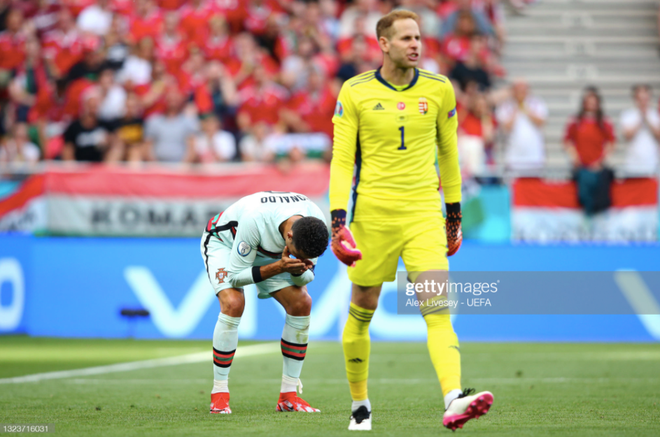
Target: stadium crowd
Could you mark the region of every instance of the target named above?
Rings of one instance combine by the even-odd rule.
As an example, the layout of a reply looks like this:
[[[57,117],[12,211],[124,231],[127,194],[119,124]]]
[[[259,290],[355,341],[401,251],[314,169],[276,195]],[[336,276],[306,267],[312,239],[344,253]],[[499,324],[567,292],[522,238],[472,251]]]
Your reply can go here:
[[[333,125],[331,121],[338,92],[344,80],[379,66],[382,57],[375,35],[376,20],[395,7],[418,12],[423,40],[421,68],[449,76],[456,86],[461,164],[465,176],[478,175],[490,164],[495,164],[495,140],[502,137],[504,146],[499,163],[511,168],[536,170],[544,166],[543,126],[549,112],[543,101],[530,95],[526,82],[517,79],[511,87],[494,90],[493,83],[507,75],[498,59],[506,40],[503,4],[497,0],[125,0],[0,0],[0,163],[54,159],[100,162],[143,161],[200,163],[234,161],[272,162],[281,158],[330,160]],[[584,141],[601,151],[599,161],[610,151],[609,125],[596,118],[607,141],[585,141],[582,126],[592,112],[581,109],[578,124],[570,122],[566,134],[567,152],[576,166],[594,164],[582,154]],[[644,137],[642,142],[654,141],[657,161],[656,111],[646,119],[653,135],[635,132]],[[509,0],[518,11],[535,0]],[[625,139],[634,143],[634,136],[625,135]]]
[[[55,159],[101,162],[138,161],[186,162],[271,161],[279,157],[328,159],[331,147],[332,117],[337,94],[343,81],[379,65],[381,56],[375,33],[375,22],[392,8],[408,8],[420,14],[424,45],[422,68],[452,76],[460,90],[459,106],[466,109],[461,129],[471,133],[483,130],[488,139],[494,127],[482,119],[492,114],[484,98],[495,76],[504,74],[497,57],[504,41],[501,6],[497,0],[304,1],[296,0],[37,0],[0,0],[0,133],[3,137],[0,161]]]

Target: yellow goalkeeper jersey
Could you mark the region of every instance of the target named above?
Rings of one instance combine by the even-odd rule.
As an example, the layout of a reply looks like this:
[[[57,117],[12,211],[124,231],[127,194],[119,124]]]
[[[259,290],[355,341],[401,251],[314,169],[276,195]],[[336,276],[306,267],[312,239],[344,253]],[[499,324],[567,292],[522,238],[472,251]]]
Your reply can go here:
[[[330,209],[346,209],[353,191],[353,203],[361,195],[377,200],[414,202],[439,199],[439,180],[435,164],[436,158],[436,149],[445,202],[452,203],[461,201],[461,178],[458,159],[456,101],[452,84],[446,77],[416,68],[414,79],[409,85],[402,87],[394,86],[383,79],[378,69],[366,72],[345,82],[339,94],[333,118],[334,128],[334,139],[330,181]]]

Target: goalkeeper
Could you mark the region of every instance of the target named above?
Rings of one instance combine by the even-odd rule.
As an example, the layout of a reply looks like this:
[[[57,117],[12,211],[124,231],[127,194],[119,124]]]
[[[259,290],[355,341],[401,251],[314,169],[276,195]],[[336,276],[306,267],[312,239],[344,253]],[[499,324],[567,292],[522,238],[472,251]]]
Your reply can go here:
[[[332,220],[332,249],[340,260],[349,265],[348,274],[353,284],[349,314],[343,334],[343,347],[348,380],[353,401],[349,430],[371,430],[371,407],[367,391],[370,347],[369,324],[376,309],[383,282],[394,281],[399,257],[403,259],[410,281],[432,280],[443,282],[447,279],[448,260],[461,246],[461,179],[458,160],[456,102],[453,87],[447,78],[418,68],[422,50],[417,14],[404,10],[396,10],[381,18],[376,26],[384,63],[379,69],[361,74],[344,83],[339,95],[333,119],[334,139],[330,181],[330,205]],[[441,385],[446,409],[442,424],[451,429],[462,427],[465,422],[486,413],[492,402],[492,394],[484,392],[471,395],[471,389],[461,390],[461,369],[459,347],[446,306],[424,304],[431,296],[418,296],[420,307],[428,329],[428,349]],[[443,218],[438,176],[435,165],[436,150],[447,213],[446,227]],[[350,231],[346,222],[349,198],[351,198]]]

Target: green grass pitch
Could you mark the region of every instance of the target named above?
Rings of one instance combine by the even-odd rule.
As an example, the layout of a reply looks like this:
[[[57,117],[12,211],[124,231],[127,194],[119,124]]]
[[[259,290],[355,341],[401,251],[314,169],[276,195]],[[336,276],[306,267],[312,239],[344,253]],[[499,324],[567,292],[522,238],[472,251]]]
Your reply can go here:
[[[211,356],[207,362],[25,383],[0,383],[0,423],[55,423],[55,436],[346,436],[350,404],[340,344],[332,342],[311,342],[303,371],[304,399],[323,411],[319,414],[276,413],[275,406],[279,390],[282,358],[275,345],[269,353],[235,358],[230,377],[232,415],[210,415],[208,410],[212,377]],[[455,435],[562,436],[660,436],[660,344],[573,344],[465,343],[461,345],[464,386],[494,392],[495,402],[489,414],[468,424]],[[407,436],[412,437],[450,435],[451,431],[441,427],[442,397],[425,345],[421,343],[383,343],[373,342],[369,390],[373,408],[373,436]],[[210,351],[211,342],[185,341],[91,340],[18,337],[0,337],[0,378]]]

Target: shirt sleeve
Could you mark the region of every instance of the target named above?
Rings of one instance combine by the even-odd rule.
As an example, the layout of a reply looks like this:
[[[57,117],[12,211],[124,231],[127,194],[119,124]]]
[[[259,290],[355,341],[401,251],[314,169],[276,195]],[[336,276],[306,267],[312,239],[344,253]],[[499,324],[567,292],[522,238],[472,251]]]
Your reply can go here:
[[[234,158],[236,154],[236,142],[234,136],[230,133],[225,131],[221,133],[220,141],[221,143],[219,149],[216,153],[218,153],[225,159],[230,160]]]
[[[461,201],[461,177],[458,157],[457,134],[458,124],[456,110],[456,100],[454,90],[451,82],[447,81],[443,86],[445,91],[442,97],[441,106],[438,114],[437,125],[438,162],[439,166],[441,182],[445,200],[446,203],[455,203]]]
[[[337,101],[333,118],[334,127],[333,154],[330,170],[330,184],[329,188],[330,210],[341,209],[347,210],[353,179],[353,174],[357,145],[359,116],[355,105],[350,94],[350,83],[344,82]]]
[[[648,121],[657,128],[660,127],[660,117],[655,111],[651,111],[648,117]]]
[[[199,126],[198,121],[196,116],[187,116],[186,115],[185,120],[186,127],[188,131],[187,131],[186,135],[191,135],[197,132]]]
[[[496,108],[495,115],[496,120],[501,124],[507,123],[511,116],[512,109],[510,104],[507,102],[500,105]]]
[[[314,270],[318,260],[318,257],[310,260],[313,262],[314,266],[306,271],[301,275],[297,276],[295,275],[291,275],[292,282],[297,286],[301,287],[308,284],[314,280],[315,276]]]
[[[228,280],[233,287],[240,288],[259,281],[260,277],[254,278],[254,268],[260,269],[253,266],[257,254],[257,250],[260,240],[257,224],[253,217],[242,219],[237,229],[228,264]]]
[[[575,136],[576,122],[574,119],[570,119],[568,123],[565,130],[564,138],[564,142],[566,142],[570,141],[574,143],[575,143]]]
[[[547,120],[548,114],[548,110],[547,106],[543,100],[539,99],[536,101],[535,108],[535,115],[540,118],[544,120]]]
[[[482,33],[490,35],[495,37],[495,33],[494,29],[486,15],[480,12],[472,11],[472,15],[479,29]]]
[[[148,119],[145,124],[144,135],[145,139],[154,141],[155,139],[157,129],[155,125],[156,125],[156,117],[151,117],[153,118]]]
[[[606,140],[607,141],[611,142],[615,142],[616,138],[613,125],[609,120],[604,120],[603,124],[604,124]]]
[[[620,122],[622,129],[629,129],[635,127],[639,123],[639,119],[636,113],[632,111],[626,111],[621,114]]]

